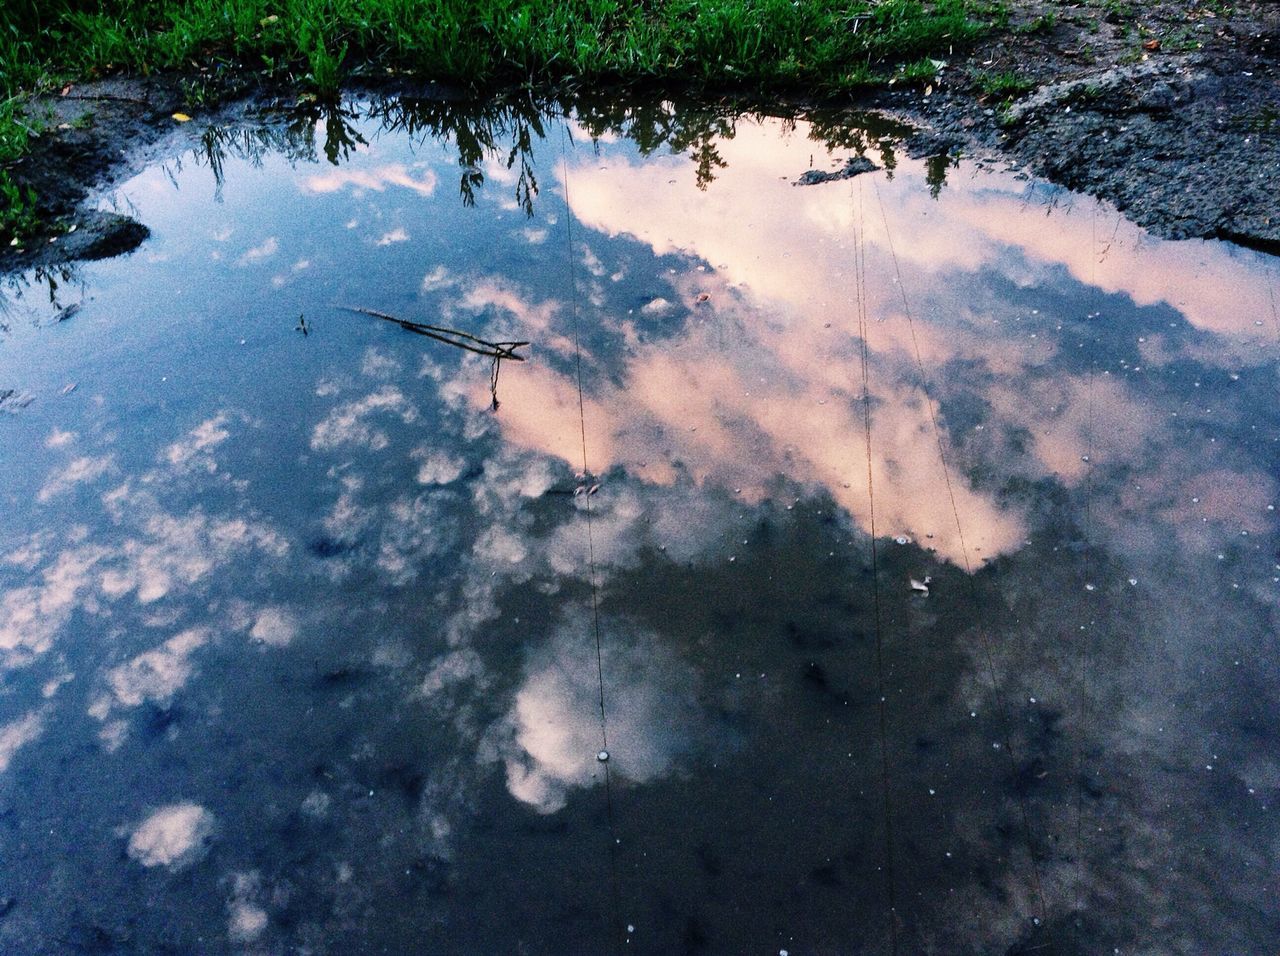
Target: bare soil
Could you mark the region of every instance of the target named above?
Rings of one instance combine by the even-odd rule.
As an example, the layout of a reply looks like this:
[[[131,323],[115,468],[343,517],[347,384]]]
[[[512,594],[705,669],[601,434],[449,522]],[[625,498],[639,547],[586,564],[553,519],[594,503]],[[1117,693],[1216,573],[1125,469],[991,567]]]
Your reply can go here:
[[[1111,202],[1137,223],[1164,238],[1221,238],[1280,255],[1280,2],[1239,4],[1229,13],[1208,3],[1075,4],[1050,2],[1020,4],[1009,28],[945,67],[929,95],[914,89],[879,96],[879,103],[927,131],[915,141],[916,151],[934,153],[949,150],[1004,156],[1048,180]],[[983,78],[1002,74],[1025,80],[1028,89],[1018,95],[984,91]],[[1129,13],[1107,12],[1127,5]]]

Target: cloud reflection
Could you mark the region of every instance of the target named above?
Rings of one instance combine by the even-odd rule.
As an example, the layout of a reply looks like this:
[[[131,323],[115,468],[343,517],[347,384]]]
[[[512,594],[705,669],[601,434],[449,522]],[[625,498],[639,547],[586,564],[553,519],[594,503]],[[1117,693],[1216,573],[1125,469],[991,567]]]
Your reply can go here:
[[[182,802],[159,808],[140,823],[130,835],[127,847],[129,856],[146,868],[162,866],[174,871],[189,867],[205,855],[214,832],[215,820],[212,814],[202,806],[191,802]]]
[[[589,786],[603,774],[595,754],[600,749],[599,684],[595,664],[592,621],[580,615],[558,627],[553,639],[532,656],[508,717],[510,738],[501,746],[508,790],[515,798],[547,814],[563,808],[570,788]],[[604,667],[609,732],[616,742],[610,752],[610,767],[628,780],[643,784],[669,772],[674,760],[692,745],[697,721],[692,674],[654,634],[646,634],[615,618],[601,623],[608,636]]]
[[[435,172],[429,169],[410,170],[405,164],[393,163],[366,168],[347,166],[338,167],[321,174],[309,176],[303,180],[304,189],[314,193],[327,194],[350,188],[356,191],[365,190],[381,192],[391,186],[407,189],[426,199],[433,194],[438,183],[438,178]]]

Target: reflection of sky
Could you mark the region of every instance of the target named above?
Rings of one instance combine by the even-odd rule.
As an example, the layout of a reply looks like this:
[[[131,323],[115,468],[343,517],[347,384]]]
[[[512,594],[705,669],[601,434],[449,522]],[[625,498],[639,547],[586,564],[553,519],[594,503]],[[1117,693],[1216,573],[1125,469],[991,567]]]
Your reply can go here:
[[[190,162],[149,169],[121,190],[155,234],[132,258],[88,266],[44,305],[34,289],[12,303],[0,349],[0,385],[34,397],[0,424],[0,818],[5,819],[0,950],[39,952],[102,941],[349,951],[445,941],[463,951],[601,951],[601,924],[631,925],[643,951],[876,951],[884,945],[884,847],[871,607],[881,606],[899,919],[911,951],[1002,951],[1018,943],[1088,933],[1081,950],[1254,951],[1278,930],[1264,894],[1277,832],[1269,814],[1280,787],[1275,540],[1275,323],[1262,260],[1215,243],[1157,243],[1093,204],[962,165],[932,201],[919,166],[810,188],[790,185],[824,147],[774,122],[742,121],[717,147],[728,165],[701,191],[686,156],[640,156],[624,138],[578,145],[560,166],[561,129],[535,143],[544,191],[528,219],[513,196],[515,173],[494,162],[473,210],[458,204],[448,145],[375,134],[344,165],[228,160],[221,190]],[[502,364],[497,414],[489,412],[489,364],[333,306],[357,305],[533,344],[529,362]],[[858,295],[866,297],[870,450],[864,430]],[[870,477],[881,574],[869,571]],[[607,801],[599,705],[604,694],[609,755]],[[53,323],[57,307],[84,300],[77,316]],[[177,920],[146,904],[163,891]]]

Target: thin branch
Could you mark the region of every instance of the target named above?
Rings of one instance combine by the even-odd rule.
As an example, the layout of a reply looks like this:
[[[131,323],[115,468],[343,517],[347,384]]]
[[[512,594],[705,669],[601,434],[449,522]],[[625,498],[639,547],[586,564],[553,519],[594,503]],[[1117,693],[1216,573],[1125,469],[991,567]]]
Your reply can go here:
[[[474,353],[497,359],[507,359],[515,361],[525,361],[525,356],[518,354],[515,349],[529,345],[528,341],[513,341],[491,342],[462,331],[405,320],[379,311],[361,307],[347,306],[339,306],[345,310],[370,316],[394,323],[406,330]]]

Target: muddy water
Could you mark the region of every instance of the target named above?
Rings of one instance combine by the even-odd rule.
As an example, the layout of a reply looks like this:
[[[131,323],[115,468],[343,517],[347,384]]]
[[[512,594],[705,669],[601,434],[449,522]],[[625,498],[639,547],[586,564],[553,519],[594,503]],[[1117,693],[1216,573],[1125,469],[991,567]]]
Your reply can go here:
[[[1156,242],[1097,204],[971,164],[915,163],[896,150],[895,130],[659,108],[556,114],[401,103],[210,130],[200,148],[171,154],[103,200],[147,222],[153,237],[132,257],[9,281],[0,323],[0,612],[0,951],[9,952],[761,953],[1262,952],[1275,948],[1280,726],[1277,523],[1278,270],[1264,258],[1223,244]],[[522,346],[523,361],[492,361],[340,306],[356,306]],[[807,169],[834,170],[861,152],[884,168],[852,179],[795,186]]]

